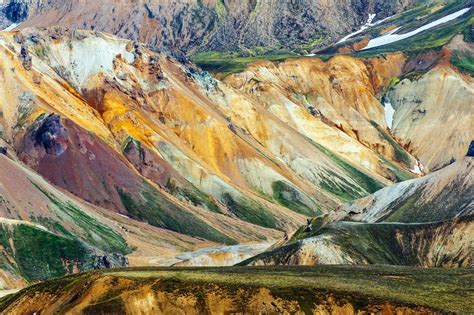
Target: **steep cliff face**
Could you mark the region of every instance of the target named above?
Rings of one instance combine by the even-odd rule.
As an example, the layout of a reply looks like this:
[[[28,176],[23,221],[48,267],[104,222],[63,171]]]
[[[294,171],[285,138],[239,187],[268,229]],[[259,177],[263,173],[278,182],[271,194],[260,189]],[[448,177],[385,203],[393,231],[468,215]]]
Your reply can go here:
[[[46,2],[38,0],[9,0],[4,3],[3,11],[7,20],[14,22],[24,22],[22,27],[31,26],[40,27],[58,25],[109,32],[122,37],[145,42],[155,48],[164,48],[174,51],[183,51],[187,53],[212,50],[221,51],[244,51],[248,49],[273,49],[308,50],[326,45],[364,24],[370,14],[377,14],[377,19],[385,18],[415,3],[411,0],[329,1],[313,0],[283,1],[258,1],[254,0],[236,1],[210,0],[201,1],[193,0],[179,1],[169,0],[165,1],[151,0],[132,2],[124,0],[107,2],[107,6],[100,2],[90,0],[74,1],[55,0]],[[13,7],[21,9],[12,17],[9,13]]]

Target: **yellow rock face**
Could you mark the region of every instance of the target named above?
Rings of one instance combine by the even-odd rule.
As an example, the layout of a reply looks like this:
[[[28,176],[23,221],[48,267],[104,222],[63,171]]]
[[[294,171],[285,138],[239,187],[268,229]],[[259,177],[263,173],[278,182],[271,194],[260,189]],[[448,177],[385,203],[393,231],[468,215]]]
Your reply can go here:
[[[276,116],[297,132],[339,154],[369,172],[390,179],[386,164],[382,157],[396,161],[394,144],[387,140],[388,132],[380,132],[386,128],[383,109],[377,97],[391,78],[400,74],[404,59],[402,54],[388,55],[387,59],[377,58],[364,62],[358,59],[346,56],[337,56],[325,63],[316,58],[298,58],[275,64],[268,62],[256,62],[244,72],[227,77],[225,82],[241,90],[260,103],[271,113]],[[413,163],[412,158],[408,158],[407,164]]]

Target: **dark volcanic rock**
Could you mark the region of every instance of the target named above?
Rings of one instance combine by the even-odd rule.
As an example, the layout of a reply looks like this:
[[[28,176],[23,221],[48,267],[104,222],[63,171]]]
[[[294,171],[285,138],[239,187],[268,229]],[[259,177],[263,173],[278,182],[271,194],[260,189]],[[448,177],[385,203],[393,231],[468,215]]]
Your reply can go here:
[[[23,21],[28,17],[29,5],[29,4],[23,1],[16,0],[12,0],[4,7],[3,11],[6,17],[11,21],[15,23],[18,23]]]
[[[32,57],[30,56],[28,51],[26,47],[22,45],[20,53],[20,58],[22,62],[23,67],[27,70],[31,70],[32,66]]]
[[[474,157],[474,139],[473,142],[472,140],[468,149],[467,156],[470,157]]]
[[[47,117],[37,129],[34,135],[34,140],[37,145],[41,145],[45,149],[47,153],[51,155],[58,156],[62,154],[66,151],[67,147],[68,139],[68,134],[66,128],[61,124],[60,115],[52,114]]]
[[[105,255],[100,255],[95,257],[93,265],[93,269],[107,269],[121,267],[127,267],[129,263],[127,257],[121,254],[117,253],[113,253],[112,255],[108,256],[107,254]]]

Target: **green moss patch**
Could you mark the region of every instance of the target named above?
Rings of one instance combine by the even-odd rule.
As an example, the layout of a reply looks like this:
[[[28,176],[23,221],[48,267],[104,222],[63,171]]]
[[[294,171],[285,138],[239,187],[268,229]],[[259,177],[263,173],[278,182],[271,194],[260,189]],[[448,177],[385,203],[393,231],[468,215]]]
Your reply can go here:
[[[236,244],[236,241],[228,237],[210,226],[193,214],[173,204],[146,183],[145,184],[146,190],[142,191],[140,200],[136,200],[132,195],[120,189],[117,190],[120,196],[122,203],[132,218],[145,222],[158,227],[165,228],[188,235],[196,237],[200,237],[220,243],[229,244]]]
[[[474,56],[471,54],[467,52],[454,52],[451,58],[451,63],[456,66],[460,70],[469,74],[474,77]]]
[[[59,217],[69,216],[69,221],[81,228],[81,235],[77,235],[76,237],[81,239],[88,244],[108,252],[117,252],[123,254],[127,254],[131,252],[131,250],[121,235],[105,225],[97,221],[97,220],[80,209],[74,204],[70,202],[63,202],[58,199],[52,194],[48,192],[35,183],[33,183],[37,189],[43,193],[48,198],[52,204],[51,211],[59,211],[58,216]],[[56,232],[61,232],[61,228],[56,225],[49,221],[48,226],[52,226]],[[62,235],[68,237],[72,237],[72,232]]]
[[[59,277],[64,275],[73,271],[74,264],[80,270],[84,270],[91,265],[93,261],[90,249],[82,242],[76,239],[71,239],[59,236],[32,226],[19,224],[14,226],[8,227],[0,225],[0,243],[10,257],[14,257],[15,263],[14,267],[17,273],[28,281],[46,280],[52,277]]]
[[[384,186],[381,182],[371,177],[362,171],[358,169],[333,152],[332,152],[323,146],[313,141],[311,142],[323,153],[332,160],[345,171],[347,175],[357,183],[359,187],[343,187],[335,185],[331,179],[332,175],[325,180],[322,181],[322,187],[327,191],[332,193],[337,196],[343,201],[349,201],[363,197],[383,188]],[[332,176],[338,176],[337,174],[333,173]]]
[[[282,51],[273,51],[275,52],[266,51],[253,54],[232,52],[221,52],[213,51],[211,52],[203,52],[193,55],[190,59],[204,70],[213,73],[221,73],[226,75],[243,71],[246,67],[249,64],[259,60],[263,60],[278,61],[293,57],[297,57],[298,55],[293,53]]]
[[[231,212],[236,215],[239,219],[265,227],[278,229],[279,227],[275,218],[269,211],[262,206],[256,202],[246,198],[242,197],[234,197],[229,193],[224,193],[222,197],[222,201]]]
[[[309,216],[314,216],[322,212],[317,208],[311,208],[307,205],[301,201],[302,197],[300,192],[293,187],[287,183],[282,181],[277,181],[272,184],[273,193],[273,197],[278,203],[287,208],[304,215]]]

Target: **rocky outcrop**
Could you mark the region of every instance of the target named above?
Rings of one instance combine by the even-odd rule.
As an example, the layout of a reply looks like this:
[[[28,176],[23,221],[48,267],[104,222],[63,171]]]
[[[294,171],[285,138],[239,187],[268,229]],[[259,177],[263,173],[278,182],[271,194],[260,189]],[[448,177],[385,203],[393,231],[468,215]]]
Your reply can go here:
[[[67,149],[68,138],[68,134],[66,129],[60,121],[60,115],[51,114],[39,122],[38,121],[39,126],[34,130],[31,136],[35,146],[40,146],[44,149],[46,153],[54,156],[58,156],[64,153]]]

